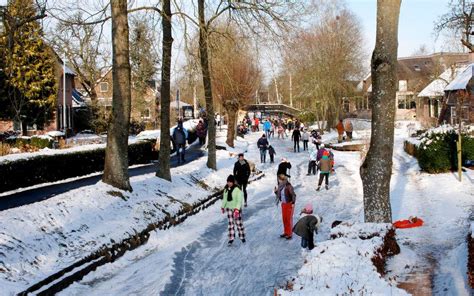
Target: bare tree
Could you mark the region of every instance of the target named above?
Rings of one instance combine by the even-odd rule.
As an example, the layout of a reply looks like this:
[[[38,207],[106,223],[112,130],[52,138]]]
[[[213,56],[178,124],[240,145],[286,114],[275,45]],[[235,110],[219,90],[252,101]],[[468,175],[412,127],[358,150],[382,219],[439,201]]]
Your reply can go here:
[[[171,181],[170,164],[170,153],[171,149],[170,144],[170,78],[171,66],[172,44],[173,43],[171,17],[172,17],[170,4],[170,0],[162,0],[162,9],[163,13],[162,20],[163,37],[162,52],[161,90],[161,125],[159,163],[159,170],[156,172],[158,177]]]
[[[390,183],[392,171],[392,164],[394,137],[395,101],[397,86],[397,59],[398,37],[398,28],[401,0],[377,0],[377,21],[376,42],[371,62],[371,70],[373,90],[370,100],[370,106],[372,111],[371,134],[370,148],[360,170],[363,185],[365,222],[388,223],[392,221],[390,198]]]
[[[131,71],[129,53],[129,34],[127,4],[127,0],[111,0],[110,4],[112,12],[112,58],[113,95],[112,110],[112,116],[108,131],[103,180],[106,183],[123,190],[132,190],[129,180],[128,167],[128,136],[131,107]]]
[[[77,75],[80,84],[91,100],[95,101],[97,98],[96,86],[101,82],[104,77],[103,75],[110,66],[109,53],[103,45],[103,24],[86,26],[73,24],[74,23],[81,23],[85,22],[81,13],[79,12],[70,17],[67,22],[59,22],[55,28],[50,33],[52,46],[61,57],[65,57]]]
[[[474,22],[474,5],[471,1],[461,0],[450,0],[449,6],[450,10],[449,12],[441,16],[435,25],[435,30],[438,34],[444,31],[450,31],[459,38],[461,42],[470,52],[474,52],[474,46],[470,40],[470,36],[474,34],[473,26]]]
[[[256,91],[261,81],[260,76],[260,72],[256,63],[255,54],[244,36],[231,27],[225,28],[221,27],[217,29],[219,33],[209,37],[210,47],[212,83],[214,88],[213,91],[219,98],[219,103],[225,108],[228,119],[228,123],[227,138],[226,142],[229,146],[234,147],[234,139],[236,132],[237,115],[240,108],[253,99]]]

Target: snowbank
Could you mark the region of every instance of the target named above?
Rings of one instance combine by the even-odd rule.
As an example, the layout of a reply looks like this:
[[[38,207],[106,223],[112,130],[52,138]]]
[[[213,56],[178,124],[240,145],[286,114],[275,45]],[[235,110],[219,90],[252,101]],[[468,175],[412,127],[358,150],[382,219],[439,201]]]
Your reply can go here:
[[[182,209],[205,198],[223,185],[223,178],[220,173],[206,168],[206,158],[201,158],[186,165],[172,169],[173,184],[158,178],[153,174],[144,175],[130,178],[134,192],[124,192],[100,182],[96,184],[67,192],[38,203],[3,211],[0,220],[0,283],[6,295],[18,293],[33,284],[68,266],[105,245],[120,241],[150,224],[178,212]],[[225,151],[217,151],[218,167],[231,169],[236,159]]]
[[[340,225],[331,230],[331,236],[336,239],[321,242],[311,251],[306,253],[305,263],[293,280],[287,283],[286,288],[278,291],[278,295],[344,295],[348,294],[365,295],[408,295],[405,291],[396,287],[396,283],[385,280],[373,264],[374,257],[382,256],[380,252],[384,245],[384,239],[392,228],[391,224],[380,224],[358,223],[353,225]]]
[[[136,136],[137,140],[149,140],[147,139],[155,140],[160,137],[161,131],[159,130],[147,130],[141,132]],[[193,119],[183,122],[183,127],[187,130],[194,130],[196,127],[199,121],[198,119]],[[172,134],[177,125],[176,125],[172,127],[170,129],[170,134]]]

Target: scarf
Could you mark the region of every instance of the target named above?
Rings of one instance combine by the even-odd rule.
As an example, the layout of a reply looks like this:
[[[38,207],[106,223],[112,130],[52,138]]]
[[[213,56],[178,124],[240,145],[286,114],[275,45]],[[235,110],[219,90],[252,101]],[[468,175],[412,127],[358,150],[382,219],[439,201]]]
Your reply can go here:
[[[239,160],[240,165],[244,165],[246,162],[244,158],[243,160]]]
[[[280,201],[281,199],[281,191],[284,190],[287,184],[287,182],[281,182],[278,186],[278,192],[280,195]],[[287,196],[286,198],[288,198]]]
[[[236,187],[235,183],[233,186],[229,188],[226,184],[225,188],[225,192],[227,192],[227,201],[230,201],[228,202],[232,201],[233,197],[232,199],[232,193],[235,187]]]

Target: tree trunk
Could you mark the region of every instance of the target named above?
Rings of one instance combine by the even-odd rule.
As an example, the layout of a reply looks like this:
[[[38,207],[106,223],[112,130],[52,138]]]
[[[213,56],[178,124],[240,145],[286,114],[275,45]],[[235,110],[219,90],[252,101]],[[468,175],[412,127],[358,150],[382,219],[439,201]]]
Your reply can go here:
[[[127,16],[127,0],[111,0],[112,20],[112,59],[113,65],[112,69],[113,89],[112,116],[108,130],[107,145],[105,155],[105,164],[103,178],[104,182],[120,189],[125,190],[132,190],[129,180],[128,167],[128,142],[129,126],[131,107],[131,71],[129,59],[129,30]]]
[[[215,170],[217,169],[216,162],[216,129],[214,116],[215,116],[214,112],[211,79],[209,63],[208,48],[208,30],[205,18],[205,5],[204,0],[198,0],[199,28],[200,32],[199,39],[199,43],[200,59],[202,72],[206,106],[206,110],[208,123],[208,141],[207,145],[208,149],[208,154],[207,167]]]
[[[163,38],[162,57],[161,94],[161,110],[160,115],[161,125],[159,161],[159,167],[156,175],[161,178],[171,181],[170,164],[170,153],[171,149],[170,144],[170,76],[171,66],[172,46],[173,40],[172,36],[171,11],[170,4],[171,0],[163,0],[162,5],[163,14],[162,19]]]
[[[225,106],[225,107],[228,117],[228,126],[226,144],[233,148],[234,148],[234,143],[236,131],[236,124],[238,107],[237,109],[232,106]]]
[[[398,23],[401,0],[377,0],[377,31],[375,48],[372,56],[371,71],[373,90],[370,103],[372,111],[371,134],[370,147],[365,160],[360,169],[363,185],[365,222],[386,223],[391,223],[390,187],[394,138],[395,100],[397,87],[397,58],[398,36]]]

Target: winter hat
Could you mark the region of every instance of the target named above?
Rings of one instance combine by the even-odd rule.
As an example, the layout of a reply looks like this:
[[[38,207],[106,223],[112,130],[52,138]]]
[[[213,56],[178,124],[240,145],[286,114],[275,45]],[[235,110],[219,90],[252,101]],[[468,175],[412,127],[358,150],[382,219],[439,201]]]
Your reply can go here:
[[[284,158],[281,158],[282,163],[283,162],[287,162],[287,159],[283,157]]]
[[[235,182],[235,178],[232,174],[228,176],[227,181],[228,182],[236,183]]]
[[[325,144],[323,142],[320,146],[320,148],[324,148],[325,146]]]
[[[313,212],[313,208],[312,204],[308,203],[309,204],[306,204],[302,211],[304,213],[308,214],[312,214]]]

